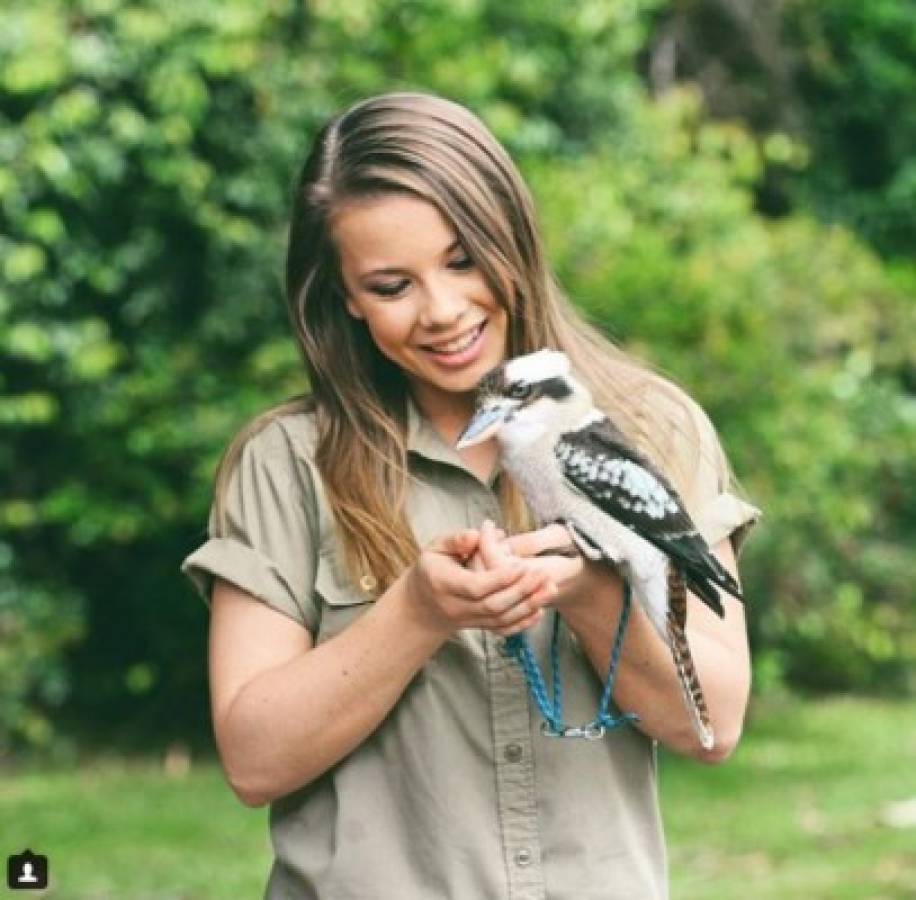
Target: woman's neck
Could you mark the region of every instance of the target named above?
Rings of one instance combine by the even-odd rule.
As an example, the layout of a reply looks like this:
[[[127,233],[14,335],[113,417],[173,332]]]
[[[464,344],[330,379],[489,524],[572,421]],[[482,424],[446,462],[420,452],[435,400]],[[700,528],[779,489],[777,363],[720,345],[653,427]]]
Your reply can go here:
[[[453,448],[474,413],[474,392],[467,394],[454,394],[445,403],[441,397],[433,398],[413,395],[416,405],[445,443]],[[456,451],[468,469],[483,483],[488,483],[497,463],[498,449],[496,439],[492,439],[462,450]]]
[[[474,413],[474,393],[456,394],[446,397],[439,395],[433,397],[414,391],[413,395],[415,404],[444,440],[454,445]]]

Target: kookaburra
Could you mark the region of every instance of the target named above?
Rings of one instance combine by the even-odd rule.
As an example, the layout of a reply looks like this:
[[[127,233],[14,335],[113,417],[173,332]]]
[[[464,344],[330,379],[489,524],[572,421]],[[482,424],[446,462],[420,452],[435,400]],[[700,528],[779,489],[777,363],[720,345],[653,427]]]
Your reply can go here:
[[[563,523],[581,552],[590,559],[608,561],[630,584],[633,594],[660,636],[670,648],[690,716],[702,746],[709,750],[714,742],[710,718],[686,638],[685,626],[688,588],[722,618],[724,611],[717,588],[743,600],[738,583],[714,556],[686,510],[683,502],[666,476],[626,439],[609,417],[595,408],[589,391],[571,375],[569,359],[562,352],[543,350],[510,360],[488,373],[477,387],[476,412],[456,444],[460,450],[496,435],[502,464],[519,488],[540,525]]]

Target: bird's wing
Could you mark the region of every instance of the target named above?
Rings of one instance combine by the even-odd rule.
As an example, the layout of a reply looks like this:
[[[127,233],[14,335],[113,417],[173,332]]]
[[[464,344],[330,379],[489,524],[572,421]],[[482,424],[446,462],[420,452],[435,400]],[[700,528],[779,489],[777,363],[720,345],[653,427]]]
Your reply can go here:
[[[693,522],[677,492],[664,475],[641,453],[626,442],[623,436],[607,417],[593,420],[583,428],[562,434],[554,447],[554,453],[568,483],[581,492],[596,506],[668,555],[676,567],[684,572],[689,587],[720,616],[724,614],[715,584],[741,600],[740,589],[732,576],[714,556]]]

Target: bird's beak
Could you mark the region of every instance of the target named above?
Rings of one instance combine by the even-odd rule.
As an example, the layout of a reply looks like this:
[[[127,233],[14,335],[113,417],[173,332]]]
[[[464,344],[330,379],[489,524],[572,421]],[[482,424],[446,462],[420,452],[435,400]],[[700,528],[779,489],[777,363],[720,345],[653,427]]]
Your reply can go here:
[[[484,406],[476,412],[456,443],[456,449],[460,450],[482,442],[498,432],[510,408],[501,404]]]

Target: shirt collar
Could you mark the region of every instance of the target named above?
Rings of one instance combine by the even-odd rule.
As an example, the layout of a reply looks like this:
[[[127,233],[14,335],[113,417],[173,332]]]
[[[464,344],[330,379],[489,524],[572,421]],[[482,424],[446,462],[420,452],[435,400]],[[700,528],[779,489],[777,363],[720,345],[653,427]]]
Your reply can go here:
[[[450,465],[462,469],[476,478],[470,471],[454,447],[445,442],[427,417],[422,412],[408,391],[407,396],[408,435],[407,440],[408,450],[430,460]],[[498,464],[486,485],[492,489],[501,470]]]

